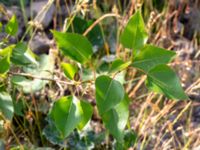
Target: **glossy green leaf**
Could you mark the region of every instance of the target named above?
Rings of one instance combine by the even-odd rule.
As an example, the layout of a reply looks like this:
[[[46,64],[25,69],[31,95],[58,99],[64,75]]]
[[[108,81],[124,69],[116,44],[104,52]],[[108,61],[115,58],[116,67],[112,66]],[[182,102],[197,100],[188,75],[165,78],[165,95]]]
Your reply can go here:
[[[112,63],[112,65],[110,71],[110,73],[117,72],[118,72],[128,67],[131,63],[131,61],[126,62],[122,61],[124,60],[118,59],[116,60]]]
[[[77,110],[78,101],[73,100],[73,97],[62,97],[62,98],[55,102],[53,107],[50,113],[50,115],[54,121],[57,128],[59,129],[63,136],[63,138],[66,137],[74,130],[81,120],[81,113]]]
[[[7,24],[5,28],[6,33],[13,36],[17,34],[16,33],[18,32],[18,23],[17,19],[15,15],[14,14]]]
[[[0,74],[3,74],[7,72],[10,68],[10,59],[9,55],[7,56],[6,56],[2,58],[0,58]]]
[[[15,46],[13,43],[12,45],[10,45],[2,49],[0,49],[0,56],[3,57],[7,56],[11,54],[13,49]]]
[[[84,127],[88,122],[91,118],[93,113],[93,108],[90,103],[89,103],[85,101],[81,100],[80,103],[80,111],[82,116],[80,117],[82,117],[80,122],[79,123],[77,127],[79,130],[82,130]]]
[[[0,92],[0,109],[1,113],[5,116],[5,118],[11,121],[13,117],[14,111],[14,109],[12,99],[10,95],[8,93],[4,92]]]
[[[81,64],[85,63],[90,60],[91,56],[93,52],[92,50],[92,46],[90,42],[89,42],[87,38],[81,35],[73,33],[63,33],[55,31],[52,31],[57,44],[59,48],[63,53],[65,55],[78,62],[83,63]]]
[[[61,63],[62,70],[64,71],[65,76],[72,80],[73,80],[76,73],[77,73],[78,69],[77,67],[68,63]]]
[[[28,48],[28,47],[25,43],[21,42],[19,42],[19,44],[18,42],[14,48],[13,47],[11,58],[12,63],[14,63],[16,65],[27,65],[32,63],[33,64],[37,64],[37,63],[34,56],[30,51]]]
[[[147,75],[147,79],[146,86],[151,90],[156,92],[161,93],[172,99],[188,99],[187,95],[184,92],[182,88],[179,80],[176,74],[171,68],[166,65],[162,65],[164,64],[160,65],[159,65],[150,70]]]
[[[122,101],[124,96],[124,89],[122,85],[117,81],[107,76],[103,75],[97,78],[95,82],[96,92],[96,100],[99,113],[102,114],[107,111],[108,111]]]
[[[127,48],[133,49],[134,50],[138,50],[142,48],[147,41],[148,37],[147,31],[146,31],[144,22],[140,11],[137,11],[130,19],[124,29],[124,30],[121,35],[120,40],[123,46]]]
[[[128,96],[124,96],[126,97],[118,104],[107,112],[105,112],[102,116],[103,123],[105,124],[106,129],[110,130],[109,131],[117,140],[118,141],[122,142],[123,140],[124,135],[124,131],[123,131],[127,123],[129,115],[129,110],[128,105],[129,107],[129,101]]]
[[[166,64],[170,62],[175,55],[177,53],[170,51],[166,50],[161,48],[150,45],[146,45],[146,46],[141,49],[141,50],[136,56],[133,60],[133,62],[132,66],[140,69],[144,71],[144,72],[148,72],[151,69],[158,65],[162,64]]]
[[[77,98],[75,97],[70,96],[68,97],[63,97],[54,103],[53,107],[50,113],[50,115],[54,122],[57,128],[61,133],[63,138],[67,137],[76,127],[79,127],[79,129],[82,129],[89,120],[91,118],[92,112],[92,106],[90,106],[90,104],[86,102],[77,100]]]

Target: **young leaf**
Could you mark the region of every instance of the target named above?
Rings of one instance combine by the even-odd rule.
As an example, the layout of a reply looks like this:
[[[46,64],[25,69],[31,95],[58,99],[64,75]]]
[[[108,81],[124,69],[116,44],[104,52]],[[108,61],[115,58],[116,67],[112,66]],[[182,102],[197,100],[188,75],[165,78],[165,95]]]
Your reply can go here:
[[[14,14],[7,24],[5,28],[6,33],[13,36],[16,35],[16,34],[18,30],[18,23],[17,19],[15,15]]]
[[[129,100],[127,95],[125,95],[125,98],[117,105],[113,108],[109,110],[110,111],[104,113],[102,116],[103,123],[105,124],[106,129],[108,129],[111,134],[117,139],[117,141],[121,142],[123,141],[124,133],[123,131],[127,123],[129,115],[129,110],[128,108]]]
[[[120,40],[123,46],[127,48],[133,49],[134,50],[138,50],[142,48],[147,41],[148,37],[147,31],[146,31],[144,22],[140,11],[137,11],[130,19],[124,29],[124,30],[121,35]]]
[[[142,48],[140,52],[136,55],[133,61],[133,62],[132,66],[140,69],[144,71],[144,72],[148,72],[151,69],[158,65],[162,64],[166,64],[170,62],[175,55],[177,53],[170,51],[166,50],[161,48],[150,45],[146,45],[146,46]]]
[[[70,97],[63,97],[54,103],[53,107],[49,115],[53,120],[57,128],[61,133],[63,138],[66,138],[78,125],[79,129],[82,129],[89,120],[91,118],[92,112],[92,107],[89,103],[77,100],[76,97],[68,96]]]
[[[59,48],[63,53],[65,55],[69,57],[74,60],[83,64],[90,60],[91,56],[93,52],[92,50],[92,46],[90,42],[89,42],[87,38],[81,35],[73,33],[63,33],[55,31],[52,31],[57,44]]]
[[[6,119],[10,120],[11,122],[14,113],[14,109],[12,99],[10,95],[8,93],[4,92],[0,92],[0,111],[2,112]]]
[[[95,85],[96,89],[96,98],[98,110],[100,114],[102,114],[107,111],[108,111],[122,101],[124,96],[124,89],[122,85],[117,81],[107,76],[103,75],[96,79]]]
[[[79,69],[75,66],[68,63],[61,63],[61,66],[64,72],[65,76],[72,80],[73,80],[75,75],[78,70]]]
[[[171,70],[171,68],[166,65],[162,64],[163,65],[159,65],[150,70],[147,75],[147,79],[146,86],[151,90],[156,92],[161,93],[172,99],[188,99],[187,95],[184,92],[182,88],[179,80],[177,76],[173,70]]]
[[[122,61],[124,60],[118,59],[116,60],[112,63],[112,65],[110,71],[110,73],[117,72],[122,70],[128,67],[131,63],[130,61],[126,62]]]
[[[0,49],[0,56],[3,57],[7,56],[11,54],[13,49],[15,46],[13,43],[12,45],[10,45],[2,49]]]

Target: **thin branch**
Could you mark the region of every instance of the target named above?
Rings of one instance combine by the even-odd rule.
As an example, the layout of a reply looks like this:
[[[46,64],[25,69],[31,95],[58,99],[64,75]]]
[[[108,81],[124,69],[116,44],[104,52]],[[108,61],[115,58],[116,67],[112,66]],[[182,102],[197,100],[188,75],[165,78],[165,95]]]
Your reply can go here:
[[[36,76],[31,74],[23,73],[8,72],[8,74],[13,75],[21,76],[31,78],[43,80],[49,80],[47,81],[57,82],[62,84],[75,85],[80,83],[75,81],[71,81],[69,82],[60,80],[51,78],[43,77]]]
[[[111,13],[107,14],[106,14],[102,16],[98,19],[89,27],[87,29],[83,34],[85,36],[98,24],[104,19],[108,17],[113,17],[120,18],[121,16],[117,14]]]
[[[12,75],[21,76],[29,78],[32,78],[42,80],[46,80],[62,84],[73,85],[78,85],[86,83],[92,83],[95,81],[93,80],[76,81],[69,81],[69,82],[57,79],[52,78],[42,77],[36,76],[31,74],[23,73],[8,72],[8,74]]]

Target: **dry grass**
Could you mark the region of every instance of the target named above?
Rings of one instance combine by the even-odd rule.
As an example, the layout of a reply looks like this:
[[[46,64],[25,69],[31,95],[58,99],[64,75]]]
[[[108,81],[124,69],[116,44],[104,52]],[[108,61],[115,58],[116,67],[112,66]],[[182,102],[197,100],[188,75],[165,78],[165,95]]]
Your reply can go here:
[[[119,5],[119,0],[118,3],[113,1],[104,0],[101,2],[109,6],[110,10],[103,15],[89,28],[85,31],[84,36],[97,24],[102,25],[102,21],[108,17],[115,17],[115,18],[119,27],[118,35],[123,26],[138,7],[144,6],[144,15],[149,14],[144,16],[150,35],[149,42],[162,47],[176,51],[178,55],[176,59],[170,64],[176,71],[179,75],[186,92],[191,98],[191,100],[185,101],[174,101],[157,94],[148,92],[144,86],[145,76],[138,77],[138,72],[133,69],[128,70],[127,75],[127,80],[130,81],[125,86],[131,100],[130,109],[130,123],[131,127],[138,135],[138,139],[133,148],[129,149],[162,150],[187,150],[197,148],[196,150],[200,149],[200,121],[195,113],[199,113],[200,118],[200,111],[195,111],[200,108],[200,69],[199,32],[195,31],[192,38],[188,40],[187,36],[184,36],[184,31],[189,30],[182,24],[180,25],[179,17],[182,15],[182,5],[189,7],[189,2],[182,4],[180,1],[177,7],[173,6],[173,1],[167,2],[162,11],[156,10],[152,5],[152,1],[144,1],[140,0],[124,1],[128,4]],[[25,120],[27,120],[30,127],[30,129],[23,130],[28,126],[21,126],[21,120],[16,120],[18,127],[15,133],[12,128],[5,127],[10,131],[14,138],[9,138],[8,143],[15,141],[19,144],[25,142],[29,143],[36,142],[34,135],[31,134],[36,131],[41,131],[41,129],[34,129],[33,122],[36,124],[36,128],[40,128],[41,115],[31,109],[37,110],[38,105],[32,96],[32,106],[29,105]],[[90,6],[86,3],[78,3],[73,11],[70,11],[70,7],[66,3],[66,8],[69,12],[69,20],[81,12],[82,15],[87,15],[89,9],[97,9],[98,6],[95,0],[93,2]],[[56,88],[45,95],[53,95],[55,98],[61,96],[68,87],[56,82]],[[54,21],[54,28],[60,27],[60,29],[66,31],[66,26],[70,26],[70,22],[58,19],[55,14]],[[117,40],[116,56],[123,56],[125,59],[129,59],[129,54],[124,51]],[[55,75],[58,80],[63,80],[64,76],[60,75],[59,67],[55,72]],[[84,89],[88,91],[92,94],[93,90],[88,87]],[[109,55],[108,49],[106,43],[104,48],[107,54]],[[59,1],[56,1],[56,7],[60,9]],[[80,87],[80,91],[88,93],[89,92],[83,91],[84,87]],[[24,141],[20,141],[20,137],[24,137]],[[19,97],[24,97],[20,92]],[[94,100],[93,96],[89,97]],[[59,22],[64,22],[64,25]],[[89,16],[93,16],[90,13]],[[59,58],[55,58],[59,61]]]

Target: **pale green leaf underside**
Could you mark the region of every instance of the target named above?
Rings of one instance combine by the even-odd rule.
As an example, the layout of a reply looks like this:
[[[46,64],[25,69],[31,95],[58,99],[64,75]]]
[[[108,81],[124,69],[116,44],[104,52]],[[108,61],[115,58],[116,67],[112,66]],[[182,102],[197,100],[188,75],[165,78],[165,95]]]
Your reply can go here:
[[[27,66],[23,68],[25,72],[26,73],[42,78],[50,78],[52,77],[52,73],[54,68],[54,61],[53,57],[46,55],[41,55],[39,58],[39,66]],[[21,76],[12,76],[11,80],[13,84],[17,85],[17,88],[25,93],[33,93],[42,89],[49,81],[45,80],[41,80],[36,78],[33,79],[29,79],[25,77]]]

